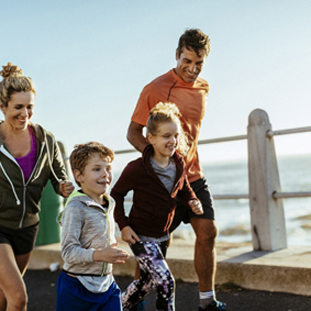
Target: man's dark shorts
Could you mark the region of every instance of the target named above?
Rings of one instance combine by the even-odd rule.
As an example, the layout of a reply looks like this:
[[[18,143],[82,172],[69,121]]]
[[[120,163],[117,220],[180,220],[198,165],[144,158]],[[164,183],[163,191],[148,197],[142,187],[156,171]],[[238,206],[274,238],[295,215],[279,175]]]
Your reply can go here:
[[[205,178],[200,179],[190,183],[190,185],[199,200],[201,201],[204,213],[201,215],[197,215],[194,213],[186,206],[177,199],[177,207],[175,211],[175,215],[172,224],[170,228],[170,232],[172,232],[179,226],[181,222],[190,223],[190,218],[198,218],[209,219],[214,220],[215,215],[212,195]]]
[[[38,227],[39,223],[38,223],[34,225],[26,228],[20,229],[13,229],[2,227],[0,227],[0,244],[7,244],[11,245],[12,248],[15,255],[22,255],[30,253],[33,250],[38,230]]]

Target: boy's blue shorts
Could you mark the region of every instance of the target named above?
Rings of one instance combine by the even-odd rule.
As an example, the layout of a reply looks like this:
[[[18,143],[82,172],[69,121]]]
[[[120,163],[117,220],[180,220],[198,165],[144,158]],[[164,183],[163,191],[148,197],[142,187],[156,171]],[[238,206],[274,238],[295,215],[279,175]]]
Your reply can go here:
[[[57,304],[56,311],[86,311],[84,310],[92,311],[112,311],[110,310],[118,311],[122,311],[121,302],[121,293],[120,289],[114,281],[106,292],[97,294],[91,292],[86,289],[80,282],[77,278],[68,275],[63,271],[62,271],[57,281]]]

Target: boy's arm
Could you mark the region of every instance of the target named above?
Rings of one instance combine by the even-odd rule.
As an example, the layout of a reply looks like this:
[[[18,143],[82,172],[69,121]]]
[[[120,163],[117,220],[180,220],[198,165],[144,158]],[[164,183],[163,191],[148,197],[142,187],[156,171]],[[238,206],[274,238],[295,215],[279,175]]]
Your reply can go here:
[[[78,264],[86,262],[93,262],[93,255],[94,249],[88,249],[82,248],[79,238],[81,233],[82,223],[82,218],[78,207],[74,206],[69,203],[63,213],[62,218],[62,233],[61,252],[63,260],[68,263],[73,264]]]
[[[98,249],[94,250],[93,257],[94,261],[98,261],[110,263],[115,264],[124,264],[125,260],[129,258],[129,254],[125,251],[116,247],[119,243],[115,243],[111,245],[102,249]]]

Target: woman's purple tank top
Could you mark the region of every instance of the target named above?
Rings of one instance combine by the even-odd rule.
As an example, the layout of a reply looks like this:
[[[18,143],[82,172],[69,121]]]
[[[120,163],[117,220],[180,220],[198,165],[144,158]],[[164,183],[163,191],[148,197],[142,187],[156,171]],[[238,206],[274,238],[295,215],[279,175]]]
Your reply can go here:
[[[28,129],[29,128],[31,135],[31,148],[30,152],[26,155],[22,157],[17,157],[15,158],[22,170],[24,175],[25,181],[26,182],[29,178],[34,168],[36,161],[36,156],[37,148],[35,136],[31,127],[29,125]]]

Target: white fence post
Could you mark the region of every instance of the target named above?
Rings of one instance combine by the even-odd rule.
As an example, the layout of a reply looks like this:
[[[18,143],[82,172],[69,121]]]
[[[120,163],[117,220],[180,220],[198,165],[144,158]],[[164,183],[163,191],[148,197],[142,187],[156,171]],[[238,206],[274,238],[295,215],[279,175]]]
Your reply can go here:
[[[251,218],[251,227],[253,246],[254,250],[272,251],[287,247],[287,241],[283,203],[282,199],[274,199],[272,194],[276,191],[281,192],[280,183],[276,156],[273,137],[267,138],[267,131],[271,130],[271,125],[267,113],[261,109],[256,109],[249,114],[248,135],[248,161],[249,183],[249,199]]]

